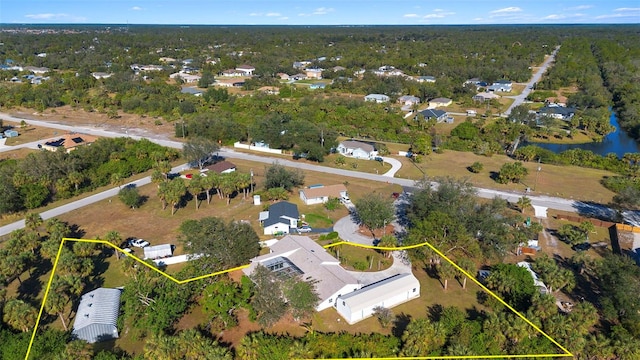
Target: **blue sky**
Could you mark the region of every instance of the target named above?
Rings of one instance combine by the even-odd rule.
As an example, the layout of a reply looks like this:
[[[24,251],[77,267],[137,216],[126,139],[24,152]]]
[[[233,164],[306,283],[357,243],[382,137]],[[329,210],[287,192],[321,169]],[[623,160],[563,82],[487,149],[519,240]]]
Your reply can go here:
[[[375,25],[466,24],[532,24],[611,23],[640,23],[640,0],[554,0],[455,0],[449,1],[417,0],[261,0],[44,0],[24,0],[18,1],[0,0],[0,23],[49,23],[164,24],[245,25],[249,24],[282,25],[352,25],[371,24]]]

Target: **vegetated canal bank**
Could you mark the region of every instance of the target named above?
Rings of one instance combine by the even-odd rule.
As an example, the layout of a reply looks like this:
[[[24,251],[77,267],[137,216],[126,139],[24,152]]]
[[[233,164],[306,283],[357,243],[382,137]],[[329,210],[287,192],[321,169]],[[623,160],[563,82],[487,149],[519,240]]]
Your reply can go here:
[[[568,150],[577,148],[592,151],[593,153],[605,156],[610,153],[614,153],[621,159],[625,153],[633,153],[640,152],[640,145],[624,131],[621,129],[616,116],[612,110],[610,118],[610,124],[615,126],[616,130],[604,137],[603,141],[579,144],[564,144],[544,143],[528,142],[521,145],[533,145],[558,153]]]

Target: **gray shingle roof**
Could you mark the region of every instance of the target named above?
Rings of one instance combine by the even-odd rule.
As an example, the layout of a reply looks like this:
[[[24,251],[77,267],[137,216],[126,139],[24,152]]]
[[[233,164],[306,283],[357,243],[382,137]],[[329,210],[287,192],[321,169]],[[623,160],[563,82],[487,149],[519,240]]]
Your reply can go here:
[[[288,224],[291,223],[287,220],[283,219],[284,216],[295,219],[299,218],[299,213],[298,209],[296,205],[288,202],[283,201],[272,205],[269,208],[269,217],[264,221],[263,226],[266,227],[280,222]]]
[[[79,339],[92,343],[119,337],[116,324],[119,312],[121,291],[119,289],[99,288],[85,294],[81,297],[73,327],[72,335]]]
[[[347,149],[354,149],[354,150],[359,148],[369,153],[375,150],[374,146],[373,145],[358,141],[352,140],[345,140],[340,143],[340,145],[341,145]]]

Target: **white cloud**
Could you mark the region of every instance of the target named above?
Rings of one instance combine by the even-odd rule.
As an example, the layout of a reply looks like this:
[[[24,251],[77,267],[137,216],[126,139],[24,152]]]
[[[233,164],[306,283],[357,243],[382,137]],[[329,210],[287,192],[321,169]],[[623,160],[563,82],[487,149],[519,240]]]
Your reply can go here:
[[[472,19],[475,21],[483,21],[484,19],[479,17],[477,18]]]
[[[84,17],[73,16],[68,14],[62,13],[42,13],[38,14],[28,14],[24,17],[34,20],[62,20],[76,22],[80,22],[88,20]]]
[[[452,12],[446,11],[442,9],[434,9],[433,12],[422,17],[425,19],[439,18],[443,18],[447,16],[453,15],[456,13]]]
[[[522,10],[521,8],[517,7],[506,7],[508,8],[504,8],[496,10],[489,12],[492,14],[503,14],[508,13],[521,12]]]
[[[403,17],[408,18],[416,18],[420,16],[414,13],[410,13],[412,14],[407,14],[403,15]]]
[[[138,11],[143,10],[142,8],[138,6],[135,6],[131,8],[131,10]]]
[[[588,9],[593,8],[593,5],[581,5],[577,6],[566,8],[566,10],[584,10]]]
[[[281,17],[282,15],[280,13],[274,12],[270,12],[265,15],[268,17]]]
[[[313,14],[316,15],[324,15],[328,13],[333,12],[334,10],[333,8],[329,8],[321,7],[314,10]]]
[[[255,13],[250,13],[249,16],[260,16],[263,14],[257,13],[253,12]]]
[[[543,18],[543,20],[557,20],[564,19],[567,17],[564,15],[552,14]]]
[[[620,12],[630,12],[628,11],[635,12],[640,11],[640,8],[618,8],[613,11]]]

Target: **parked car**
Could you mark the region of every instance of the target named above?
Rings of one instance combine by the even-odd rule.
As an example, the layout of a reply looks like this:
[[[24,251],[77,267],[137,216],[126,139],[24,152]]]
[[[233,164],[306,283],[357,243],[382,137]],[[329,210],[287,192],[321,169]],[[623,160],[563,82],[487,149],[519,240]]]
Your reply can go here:
[[[312,230],[312,228],[308,226],[303,226],[297,229],[299,233],[304,233],[311,232]]]
[[[150,243],[142,239],[131,239],[129,242],[130,246],[132,246],[142,248],[146,247],[150,245]]]
[[[377,156],[376,156],[374,160],[379,162],[383,162],[384,161],[383,157]]]

